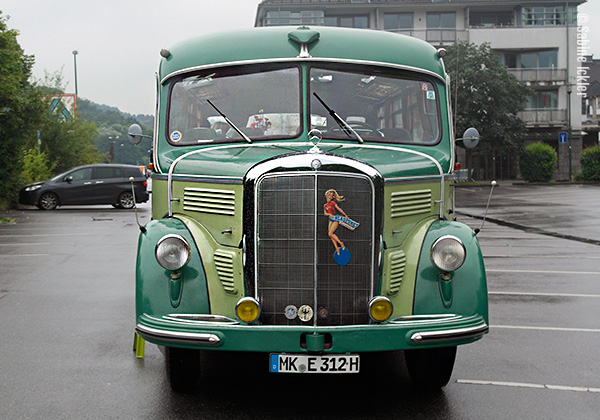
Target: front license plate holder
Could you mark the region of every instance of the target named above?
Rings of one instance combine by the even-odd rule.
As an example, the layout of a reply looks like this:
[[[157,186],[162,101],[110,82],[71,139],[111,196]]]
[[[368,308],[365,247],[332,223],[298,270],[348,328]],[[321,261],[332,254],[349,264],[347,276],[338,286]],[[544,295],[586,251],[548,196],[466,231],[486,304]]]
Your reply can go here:
[[[360,369],[360,355],[355,354],[333,355],[318,355],[296,354],[270,354],[270,362],[269,371],[272,373],[317,373],[326,374],[359,373]]]

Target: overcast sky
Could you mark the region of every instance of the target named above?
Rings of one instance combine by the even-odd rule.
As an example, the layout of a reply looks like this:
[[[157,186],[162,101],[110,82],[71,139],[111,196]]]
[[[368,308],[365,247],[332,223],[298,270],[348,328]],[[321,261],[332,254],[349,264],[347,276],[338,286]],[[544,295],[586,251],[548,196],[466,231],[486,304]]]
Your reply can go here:
[[[154,113],[155,93],[155,73],[158,67],[160,49],[200,34],[231,29],[253,27],[258,0],[106,0],[90,2],[82,0],[1,0],[0,7],[3,15],[9,15],[8,27],[20,31],[18,42],[28,55],[35,55],[34,77],[43,80],[45,71],[49,73],[62,72],[67,92],[75,92],[73,50],[77,50],[77,86],[79,96],[97,103],[113,106],[132,114],[150,114]],[[589,17],[589,22],[581,22],[590,30],[586,34],[591,43],[590,53],[600,59],[600,0],[590,0],[579,8],[579,13]]]

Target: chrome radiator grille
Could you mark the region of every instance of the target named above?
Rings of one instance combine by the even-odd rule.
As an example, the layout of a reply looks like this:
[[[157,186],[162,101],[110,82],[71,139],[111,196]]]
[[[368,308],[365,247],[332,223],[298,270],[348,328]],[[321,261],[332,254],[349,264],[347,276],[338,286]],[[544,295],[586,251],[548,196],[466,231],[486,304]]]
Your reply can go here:
[[[367,304],[372,295],[373,279],[373,188],[369,178],[343,174],[336,175],[313,173],[309,174],[281,174],[265,176],[257,184],[255,249],[256,279],[256,292],[262,308],[261,323],[269,325],[347,325],[368,323]],[[328,235],[329,219],[324,213],[325,191],[333,188],[346,199],[338,204],[352,220],[361,223],[354,231],[340,225],[335,232],[351,254],[350,262],[344,266],[337,265],[334,258],[335,247]],[[302,321],[300,316],[295,315],[293,308],[299,309],[308,305],[314,313],[311,319]]]

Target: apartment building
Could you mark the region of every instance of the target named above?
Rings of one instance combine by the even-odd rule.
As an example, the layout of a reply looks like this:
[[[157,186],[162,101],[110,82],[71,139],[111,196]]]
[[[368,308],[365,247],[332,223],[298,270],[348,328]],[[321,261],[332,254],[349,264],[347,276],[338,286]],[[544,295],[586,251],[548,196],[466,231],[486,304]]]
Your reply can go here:
[[[444,47],[460,41],[478,44],[487,42],[513,75],[531,87],[534,93],[528,99],[521,117],[529,130],[524,144],[543,141],[555,147],[560,157],[556,179],[567,180],[580,169],[579,159],[583,144],[581,103],[587,92],[586,79],[580,78],[581,57],[586,54],[581,47],[581,33],[578,29],[577,8],[587,0],[566,1],[562,0],[264,0],[259,4],[254,26],[294,25],[337,26],[389,31],[422,39],[437,47]],[[500,161],[495,174],[479,175],[498,178],[514,178],[517,174],[515,156],[496,156]]]

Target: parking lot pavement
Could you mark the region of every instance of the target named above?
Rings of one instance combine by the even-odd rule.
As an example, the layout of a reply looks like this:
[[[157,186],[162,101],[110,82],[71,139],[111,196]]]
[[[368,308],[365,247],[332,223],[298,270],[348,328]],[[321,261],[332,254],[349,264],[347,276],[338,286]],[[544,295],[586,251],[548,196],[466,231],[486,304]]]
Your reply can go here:
[[[561,184],[531,185],[523,183],[499,183],[493,191],[486,220],[532,232],[540,233],[600,245],[600,184]],[[489,196],[491,184],[469,185],[456,184],[455,189],[456,212],[459,216],[464,215],[482,219]]]

